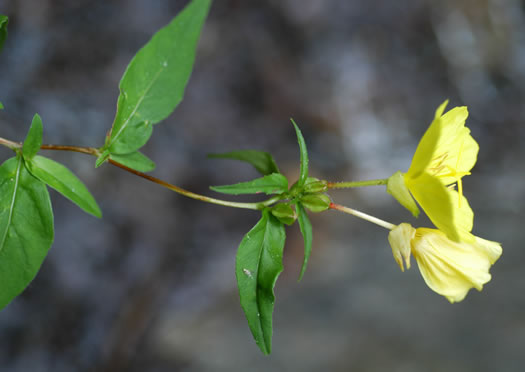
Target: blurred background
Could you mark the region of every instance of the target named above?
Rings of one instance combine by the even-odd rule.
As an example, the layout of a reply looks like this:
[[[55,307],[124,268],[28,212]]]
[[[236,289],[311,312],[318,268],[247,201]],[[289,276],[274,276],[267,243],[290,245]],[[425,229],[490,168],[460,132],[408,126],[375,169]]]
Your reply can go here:
[[[68,165],[87,185],[103,208],[103,220],[96,220],[51,190],[55,216],[55,242],[38,275],[25,292],[0,313],[0,371],[188,371],[523,371],[525,367],[525,251],[524,247],[525,169],[525,5],[518,0],[403,1],[281,0],[254,1],[224,0],[214,2],[200,41],[195,67],[182,103],[166,121],[158,125],[144,151],[158,166],[151,174],[196,192],[217,196],[207,186],[246,181],[258,175],[249,165],[227,160],[207,159],[206,153],[255,148],[272,152],[281,170],[294,182],[298,174],[299,154],[290,116],[299,123],[310,151],[310,175],[333,181],[384,178],[399,170],[406,171],[417,144],[441,102],[450,98],[450,107],[467,105],[470,112],[467,124],[480,146],[478,164],[464,181],[465,192],[476,214],[474,234],[503,243],[504,254],[491,270],[493,277],[481,293],[472,290],[464,301],[453,305],[427,288],[413,260],[413,268],[403,274],[394,261],[384,228],[332,211],[310,216],[315,230],[313,251],[304,280],[297,282],[304,248],[297,224],[288,229],[283,272],[277,284],[272,356],[263,356],[256,347],[239,304],[234,273],[235,252],[244,234],[257,222],[258,214],[248,210],[236,210],[189,200],[107,164],[94,170],[95,159],[81,154],[52,152],[45,154]],[[10,16],[9,35],[0,58],[0,99],[6,108],[0,114],[0,137],[22,141],[36,112],[43,116],[44,143],[101,146],[114,117],[120,78],[133,55],[188,2],[183,0],[119,1],[0,0],[0,13]],[[333,200],[395,223],[410,222],[417,226],[431,226],[423,216],[417,222],[385,192],[384,187],[332,192]],[[0,148],[1,161],[13,155],[6,148]]]

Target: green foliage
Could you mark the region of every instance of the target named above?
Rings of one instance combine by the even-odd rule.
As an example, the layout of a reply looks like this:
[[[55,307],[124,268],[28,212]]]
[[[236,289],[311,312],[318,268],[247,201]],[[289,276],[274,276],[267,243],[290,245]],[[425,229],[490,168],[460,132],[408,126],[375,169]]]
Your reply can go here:
[[[295,129],[300,149],[300,176],[297,182],[297,187],[302,187],[306,183],[308,176],[308,163],[309,163],[307,150],[305,141],[300,130],[294,120],[290,119]]]
[[[115,161],[128,167],[136,170],[142,172],[147,172],[151,171],[155,169],[155,163],[150,159],[139,151],[136,151],[131,153],[121,155],[117,154],[110,154],[109,158]]]
[[[101,218],[102,214],[100,209],[95,200],[84,184],[67,168],[61,164],[50,159],[36,155],[31,161],[27,163],[28,168],[31,174],[66,197],[86,212],[96,217]]]
[[[23,144],[22,151],[25,160],[28,161],[33,158],[40,149],[42,144],[43,128],[42,121],[39,115],[35,114],[32,121],[29,131]]]
[[[278,173],[274,173],[251,181],[243,182],[231,185],[215,186],[210,186],[211,189],[217,192],[234,195],[264,193],[268,195],[271,194],[280,194],[288,190],[288,182],[285,176]]]
[[[24,164],[23,156],[8,159],[0,167],[0,281],[1,285],[0,298],[0,308],[4,307],[15,297],[20,294],[36,275],[53,241],[53,217],[49,195],[45,185],[29,173]]]
[[[4,107],[1,101],[0,103],[0,109],[4,109]]]
[[[304,257],[302,266],[299,278],[299,282],[301,280],[306,270],[309,259],[312,249],[313,234],[312,227],[311,223],[305,210],[301,203],[297,202],[296,207],[298,216],[298,220],[301,233],[303,237],[304,243]]]
[[[275,299],[274,288],[276,281],[283,268],[282,261],[285,238],[285,231],[283,225],[265,209],[260,220],[244,237],[238,249],[236,260],[236,273],[241,305],[247,318],[250,329],[257,344],[264,354],[269,354],[271,350],[272,328],[272,317]]]
[[[268,175],[274,173],[280,173],[276,163],[274,159],[270,153],[261,151],[253,150],[240,150],[231,152],[216,154],[209,154],[208,157],[211,158],[220,158],[237,160],[246,162],[254,166],[258,172],[264,175]]]
[[[152,132],[152,125],[161,121],[171,114],[182,99],[186,85],[189,79],[194,62],[196,48],[202,26],[207,15],[211,0],[194,0],[174,18],[172,22],[157,32],[147,44],[137,53],[128,66],[120,82],[120,93],[117,105],[117,111],[110,135],[107,140],[105,147],[112,154],[126,154],[134,152],[147,142]]]
[[[8,17],[0,14],[0,52],[2,51],[4,43],[7,37],[7,35]]]

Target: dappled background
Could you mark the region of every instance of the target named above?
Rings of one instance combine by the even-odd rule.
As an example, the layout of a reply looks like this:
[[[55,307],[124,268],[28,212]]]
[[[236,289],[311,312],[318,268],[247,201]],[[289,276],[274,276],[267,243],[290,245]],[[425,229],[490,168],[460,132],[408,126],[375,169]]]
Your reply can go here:
[[[300,124],[310,151],[311,175],[333,181],[384,178],[399,170],[406,171],[418,141],[432,119],[437,106],[449,97],[451,106],[467,105],[471,114],[467,122],[480,146],[479,162],[464,182],[465,192],[476,214],[474,234],[503,243],[504,254],[492,269],[493,279],[482,292],[472,291],[462,303],[452,304],[426,287],[413,260],[413,268],[402,274],[391,256],[386,230],[356,218],[331,211],[311,216],[314,227],[314,247],[304,281],[297,283],[303,248],[298,226],[288,228],[284,271],[277,282],[273,354],[265,358],[254,344],[239,303],[234,274],[234,255],[243,235],[257,222],[257,212],[220,207],[190,200],[106,164],[95,171],[94,158],[74,153],[47,153],[75,171],[98,199],[105,218],[97,221],[51,190],[55,216],[55,242],[39,274],[27,290],[0,313],[0,371],[46,371],[386,371],[522,371],[525,365],[525,232],[523,225],[525,202],[525,9],[519,0],[408,1],[278,0],[257,1],[223,0],[214,2],[200,41],[195,68],[184,99],[173,115],[157,126],[144,152],[158,164],[152,174],[194,191],[214,195],[207,186],[247,180],[258,176],[250,166],[232,161],[206,159],[206,153],[255,148],[272,152],[283,172],[293,181],[297,177],[299,154],[290,116]],[[0,137],[22,141],[35,111],[43,117],[45,143],[101,146],[114,117],[120,77],[133,54],[183,7],[186,1],[116,1],[0,0],[0,13],[10,16],[9,37],[0,56],[0,98],[6,109],[0,113]],[[423,216],[418,222],[380,188],[331,192],[333,200],[396,223],[406,221],[424,227],[430,223]],[[2,161],[12,154],[1,148]]]

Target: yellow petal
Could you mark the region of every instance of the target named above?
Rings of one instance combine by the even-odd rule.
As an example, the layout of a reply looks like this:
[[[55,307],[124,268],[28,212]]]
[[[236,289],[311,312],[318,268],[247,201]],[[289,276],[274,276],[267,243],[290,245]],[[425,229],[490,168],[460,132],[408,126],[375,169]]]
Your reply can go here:
[[[403,263],[405,263],[407,269],[410,269],[410,261],[411,245],[411,241],[417,231],[410,224],[406,223],[402,223],[391,230],[388,236],[388,239],[391,246],[394,258],[400,267],[401,271],[405,272]]]
[[[447,238],[445,234],[438,230],[434,229],[418,228],[412,243],[412,251],[417,262],[421,273],[427,285],[436,292],[444,296],[452,303],[463,300],[470,288],[482,289],[483,285],[491,279],[489,268],[500,256],[502,252],[500,244],[475,237],[473,243],[454,242]]]
[[[416,150],[410,167],[407,173],[408,177],[415,178],[426,172],[437,177],[440,177],[443,184],[447,185],[455,182],[463,176],[469,173],[476,162],[479,147],[477,143],[470,134],[470,130],[465,127],[465,122],[468,115],[468,111],[466,107],[458,107],[454,108],[443,115],[441,115],[446,105],[446,101],[437,109],[435,118],[423,136]]]
[[[473,237],[469,232],[472,230],[474,214],[466,198],[462,195],[460,204],[458,192],[444,186],[437,178],[424,173],[416,179],[411,179],[405,176],[405,181],[410,191],[416,200],[421,206],[434,225],[445,233],[451,240],[472,242]]]

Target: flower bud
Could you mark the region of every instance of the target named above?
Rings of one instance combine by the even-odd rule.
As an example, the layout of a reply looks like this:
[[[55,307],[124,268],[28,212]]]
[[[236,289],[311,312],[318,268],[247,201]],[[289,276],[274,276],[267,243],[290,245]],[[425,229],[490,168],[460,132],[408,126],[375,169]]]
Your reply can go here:
[[[331,201],[327,195],[323,194],[309,194],[303,196],[300,201],[304,207],[313,212],[321,212],[326,210],[329,208]]]
[[[287,225],[292,225],[295,221],[297,219],[297,215],[295,211],[291,206],[287,204],[282,203],[274,206],[271,210],[272,215],[278,219],[281,222]]]

